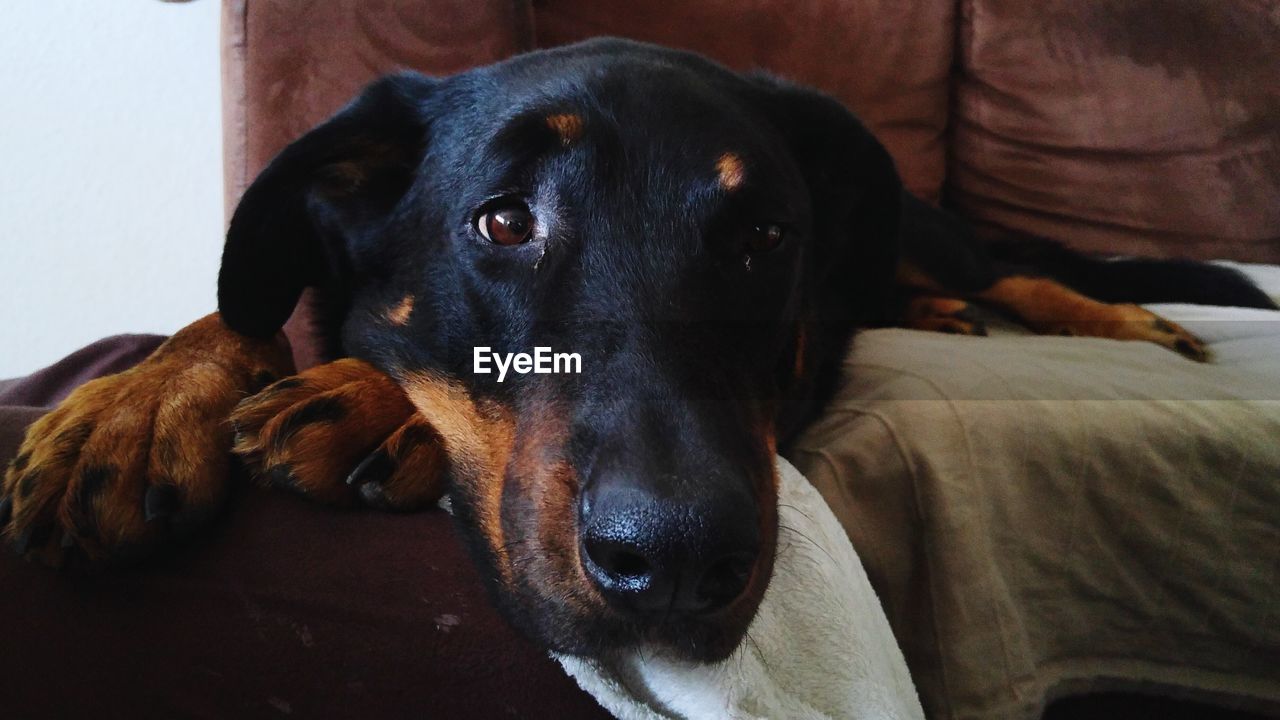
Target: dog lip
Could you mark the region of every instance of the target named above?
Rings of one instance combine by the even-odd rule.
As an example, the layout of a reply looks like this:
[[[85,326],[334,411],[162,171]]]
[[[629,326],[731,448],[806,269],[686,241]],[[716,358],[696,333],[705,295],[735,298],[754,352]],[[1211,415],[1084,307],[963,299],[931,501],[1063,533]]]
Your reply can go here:
[[[658,645],[677,657],[698,662],[712,662],[722,660],[730,656],[745,639],[749,628],[749,623],[728,627],[709,618],[699,618],[673,623],[656,624],[637,646],[644,644]]]

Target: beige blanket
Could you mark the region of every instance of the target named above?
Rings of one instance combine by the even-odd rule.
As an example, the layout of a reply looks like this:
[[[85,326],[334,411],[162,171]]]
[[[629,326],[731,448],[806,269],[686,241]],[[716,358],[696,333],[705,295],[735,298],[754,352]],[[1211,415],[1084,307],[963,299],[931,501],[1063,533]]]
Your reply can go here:
[[[1152,345],[1003,333],[989,338],[964,338],[901,330],[864,333],[847,361],[847,381],[830,413],[800,440],[794,462],[829,501],[861,557],[906,655],[927,713],[933,718],[1037,718],[1048,700],[1065,693],[1116,688],[1182,693],[1280,714],[1280,313],[1185,306],[1154,307],[1210,341],[1217,362],[1201,366]]]

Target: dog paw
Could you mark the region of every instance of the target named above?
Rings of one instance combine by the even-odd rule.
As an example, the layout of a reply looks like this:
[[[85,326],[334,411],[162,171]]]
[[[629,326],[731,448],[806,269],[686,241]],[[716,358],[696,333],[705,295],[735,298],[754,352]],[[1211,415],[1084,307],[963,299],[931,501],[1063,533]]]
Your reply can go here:
[[[1192,360],[1199,362],[1208,362],[1211,358],[1210,352],[1203,341],[1177,324],[1151,313],[1146,330],[1143,331],[1144,339],[1164,346]]]
[[[1134,340],[1155,343],[1197,362],[1207,362],[1210,358],[1209,350],[1204,342],[1182,327],[1139,306],[1130,304],[1105,305],[1104,316],[1062,325],[1056,328],[1057,334],[1100,337],[1121,340]]]
[[[91,561],[126,560],[141,556],[174,536],[181,538],[205,523],[222,506],[230,473],[231,428],[227,420],[233,407],[249,392],[293,369],[287,346],[283,341],[255,341],[233,334],[215,314],[183,329],[143,362],[128,371],[89,382],[73,392],[62,404],[33,424],[5,473],[0,503],[0,523],[5,538],[19,554],[58,566],[75,550]]]
[[[908,328],[942,333],[981,336],[987,335],[986,325],[974,314],[971,306],[963,300],[947,297],[923,295],[912,298],[908,303],[904,314],[903,325]]]
[[[343,359],[277,382],[241,403],[231,417],[236,431],[234,450],[265,484],[307,496],[322,503],[345,506],[361,503],[387,510],[412,510],[434,503],[442,494],[446,466],[442,441],[432,426],[418,415],[405,394],[390,377],[361,360]]]

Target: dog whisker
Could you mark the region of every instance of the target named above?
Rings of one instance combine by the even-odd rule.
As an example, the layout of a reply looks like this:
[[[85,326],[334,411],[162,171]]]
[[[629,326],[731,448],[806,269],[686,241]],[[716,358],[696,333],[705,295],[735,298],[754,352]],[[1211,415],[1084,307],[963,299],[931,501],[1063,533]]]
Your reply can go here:
[[[788,532],[796,535],[806,541],[819,550],[825,555],[834,563],[836,562],[834,557],[821,545],[806,534],[798,529],[779,522],[779,528]]]

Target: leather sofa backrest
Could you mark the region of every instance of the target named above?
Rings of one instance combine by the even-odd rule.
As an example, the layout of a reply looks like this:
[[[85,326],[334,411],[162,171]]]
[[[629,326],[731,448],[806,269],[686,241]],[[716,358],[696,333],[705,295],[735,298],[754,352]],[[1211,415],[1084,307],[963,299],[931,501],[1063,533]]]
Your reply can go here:
[[[948,196],[958,210],[993,231],[1014,230],[1062,240],[1080,249],[1108,253],[1280,262],[1280,1],[1198,0],[962,0],[960,63],[948,175]]]

